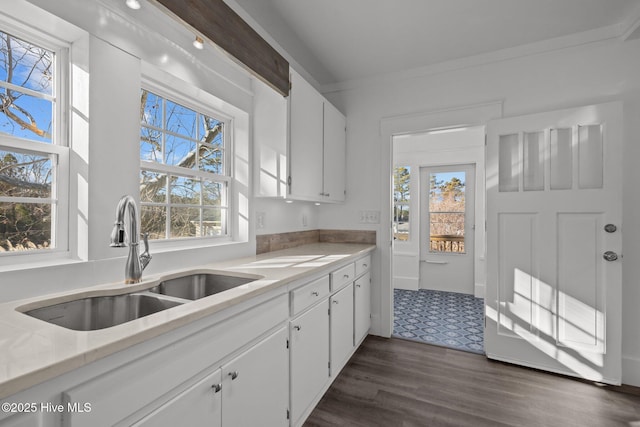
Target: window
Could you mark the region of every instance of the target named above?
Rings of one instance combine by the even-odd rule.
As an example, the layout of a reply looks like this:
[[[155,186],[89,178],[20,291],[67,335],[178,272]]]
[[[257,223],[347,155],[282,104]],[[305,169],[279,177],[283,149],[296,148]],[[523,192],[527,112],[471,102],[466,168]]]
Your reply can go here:
[[[216,113],[204,112],[205,107],[191,108],[144,88],[141,92],[140,175],[141,225],[143,232],[148,232],[151,239],[200,238],[228,235],[228,191],[231,180],[228,147],[230,120],[216,117]]]
[[[409,240],[410,226],[409,228],[410,210],[410,166],[404,166],[402,167],[396,167],[394,171],[394,239],[404,241]]]
[[[58,61],[63,52],[60,47],[45,46],[43,42],[33,42],[0,29],[0,253],[29,253],[57,248],[66,250],[66,217],[64,205],[66,186],[62,181],[66,180],[69,148],[63,147],[62,128],[59,118],[61,114],[60,88],[61,76],[61,65]]]
[[[452,172],[433,172],[429,174],[429,252],[461,253],[465,253],[465,207],[466,171],[454,171]]]

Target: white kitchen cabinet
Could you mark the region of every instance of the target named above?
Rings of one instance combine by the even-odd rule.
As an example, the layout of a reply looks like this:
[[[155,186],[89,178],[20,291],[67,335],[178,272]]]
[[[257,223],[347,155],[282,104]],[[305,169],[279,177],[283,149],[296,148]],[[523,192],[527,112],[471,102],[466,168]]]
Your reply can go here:
[[[132,426],[137,427],[171,427],[182,425],[195,427],[200,426],[218,427],[222,425],[221,376],[221,370],[217,369],[177,396]]]
[[[289,160],[289,196],[294,199],[311,201],[332,202],[345,201],[346,153],[346,118],[296,72],[291,70],[291,90],[289,107],[290,111]]]
[[[343,202],[345,198],[346,166],[346,117],[330,103],[324,102],[324,109],[323,158],[323,191],[325,200],[333,202]]]
[[[326,297],[324,301],[297,317],[291,320],[290,325],[291,389],[291,417],[293,425],[297,425],[297,421],[303,416],[322,391],[329,378],[329,303]]]
[[[332,377],[337,375],[353,352],[354,346],[354,299],[353,282],[335,294],[330,299],[330,369]]]
[[[222,367],[222,427],[280,426],[284,427],[289,425],[288,413],[289,405],[289,352],[287,344],[288,336],[288,329],[285,326]]]
[[[254,105],[253,126],[254,158],[257,166],[254,175],[254,194],[259,197],[278,197],[283,198],[287,195],[288,163],[288,99],[261,81],[253,79]]]
[[[323,115],[324,104],[323,97],[308,83],[299,74],[291,70],[290,115],[289,172],[290,177],[289,186],[289,191],[291,198],[306,200],[321,200],[323,196]]]
[[[354,344],[358,344],[368,333],[370,326],[371,305],[370,298],[370,274],[368,272],[354,282]]]

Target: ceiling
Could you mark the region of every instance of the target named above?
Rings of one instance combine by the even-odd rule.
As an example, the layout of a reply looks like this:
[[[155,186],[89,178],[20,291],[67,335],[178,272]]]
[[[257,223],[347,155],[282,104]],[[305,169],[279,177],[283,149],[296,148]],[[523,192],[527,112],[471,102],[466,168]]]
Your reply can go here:
[[[415,69],[579,33],[599,31],[601,35],[611,34],[620,35],[635,23],[640,11],[640,0],[235,0],[239,5],[321,85],[329,85]]]

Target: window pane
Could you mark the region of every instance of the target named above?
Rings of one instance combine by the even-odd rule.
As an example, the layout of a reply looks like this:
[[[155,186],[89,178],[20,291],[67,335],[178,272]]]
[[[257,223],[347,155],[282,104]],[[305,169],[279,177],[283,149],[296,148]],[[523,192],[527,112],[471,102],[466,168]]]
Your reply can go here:
[[[394,239],[405,241],[409,240],[409,205],[398,204],[394,206]]]
[[[465,218],[465,172],[448,172],[444,173],[430,173],[429,208],[429,251],[434,252],[464,252]]]
[[[203,209],[203,217],[201,234],[200,235],[204,237],[226,235],[226,209],[219,209]]]
[[[47,97],[53,96],[54,86],[54,56],[52,52],[0,31],[0,81],[10,83],[16,86],[23,87],[42,94]],[[0,93],[0,132],[23,138],[46,142],[51,142],[52,119],[53,115],[52,101],[28,95],[19,90],[11,90],[5,87]]]
[[[226,188],[226,184],[217,182],[203,181],[203,205],[216,206],[220,206],[224,197],[224,192]]]
[[[166,203],[166,193],[167,175],[150,171],[142,170],[140,176],[140,200],[143,202],[147,202]]]
[[[140,144],[140,159],[144,161],[162,162],[162,132],[145,127],[141,127]]]
[[[165,151],[165,163],[169,165],[184,167],[190,169],[195,167],[195,154],[196,142],[169,135],[166,136]]]
[[[145,90],[141,90],[141,123],[160,128],[162,127],[162,98],[152,93]]]
[[[53,113],[53,102],[24,94],[16,91],[4,89],[0,91],[0,132],[14,136],[47,143],[51,142],[52,121]]]
[[[26,154],[10,151],[0,150],[0,196],[23,197],[50,198],[53,171],[51,157],[38,154]]]
[[[48,204],[12,203],[4,202],[0,202],[0,252],[9,251],[20,251],[51,248],[51,216],[52,206]]]
[[[188,237],[195,237],[200,226],[200,208],[171,207],[170,220],[171,238]]]
[[[141,208],[141,233],[149,233],[149,239],[162,239],[166,238],[166,212],[167,208],[163,206],[143,206]]]
[[[223,155],[222,146],[216,146],[208,147],[210,146],[201,145],[199,151],[200,156],[199,163],[199,168],[200,170],[222,175],[224,175]]]
[[[165,130],[183,135],[184,135],[192,139],[196,139],[196,112],[192,110],[168,100],[166,100],[166,123]]]
[[[174,176],[172,176],[170,186],[170,197],[171,203],[184,204],[191,204],[200,205],[200,191],[201,185],[199,180],[193,178]]]
[[[200,141],[210,144],[221,145],[223,144],[223,123],[214,118],[209,117],[205,115],[200,115],[199,125],[199,129]]]

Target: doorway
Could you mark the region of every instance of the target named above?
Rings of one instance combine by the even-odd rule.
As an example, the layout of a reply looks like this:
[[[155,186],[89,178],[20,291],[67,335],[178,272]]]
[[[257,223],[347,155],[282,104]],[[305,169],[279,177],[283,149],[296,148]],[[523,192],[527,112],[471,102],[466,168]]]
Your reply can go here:
[[[399,337],[477,353],[483,353],[483,282],[476,279],[476,270],[483,254],[483,233],[476,239],[475,221],[477,216],[483,221],[483,185],[476,188],[476,182],[483,184],[484,127],[462,127],[393,137],[394,182],[393,227],[394,242],[392,247],[394,310],[393,335]]]

